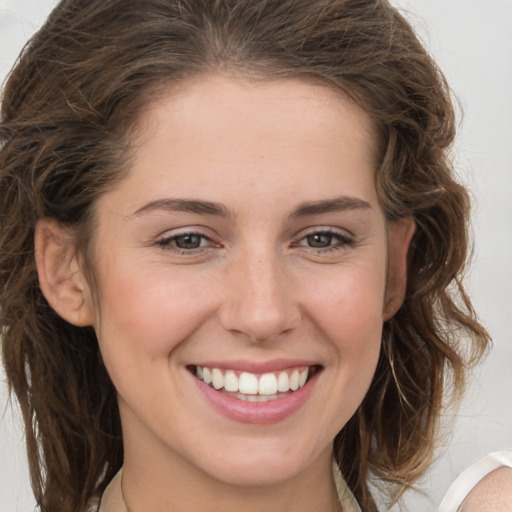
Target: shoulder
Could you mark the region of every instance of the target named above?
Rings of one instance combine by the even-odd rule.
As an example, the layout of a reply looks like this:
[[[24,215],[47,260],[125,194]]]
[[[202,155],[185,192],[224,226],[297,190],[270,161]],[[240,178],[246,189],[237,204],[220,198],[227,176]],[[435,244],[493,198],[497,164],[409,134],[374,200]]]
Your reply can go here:
[[[503,512],[510,512],[512,508],[512,451],[503,451],[492,453],[474,463],[459,476],[451,486],[437,512]]]
[[[512,510],[512,467],[501,467],[486,475],[470,492],[462,504],[459,512],[508,512]]]

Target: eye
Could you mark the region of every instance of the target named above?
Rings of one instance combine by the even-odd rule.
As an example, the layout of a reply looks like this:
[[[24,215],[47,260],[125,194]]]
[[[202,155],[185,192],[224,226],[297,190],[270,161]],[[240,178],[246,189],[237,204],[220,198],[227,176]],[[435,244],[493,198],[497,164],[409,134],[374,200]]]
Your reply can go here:
[[[182,253],[192,252],[210,247],[216,245],[210,238],[200,233],[190,232],[185,232],[163,238],[163,239],[157,241],[157,245],[165,249]]]
[[[325,248],[331,246],[333,239],[333,235],[328,233],[315,233],[307,236],[306,238],[307,246],[315,248]]]
[[[192,234],[186,234],[174,237],[173,241],[176,246],[181,249],[196,249],[200,247],[204,241],[204,237],[196,234],[190,233]]]
[[[353,238],[347,234],[329,229],[324,230],[320,230],[308,233],[304,236],[295,244],[296,246],[312,248],[320,251],[340,249],[345,248],[348,246],[353,246],[354,242]]]

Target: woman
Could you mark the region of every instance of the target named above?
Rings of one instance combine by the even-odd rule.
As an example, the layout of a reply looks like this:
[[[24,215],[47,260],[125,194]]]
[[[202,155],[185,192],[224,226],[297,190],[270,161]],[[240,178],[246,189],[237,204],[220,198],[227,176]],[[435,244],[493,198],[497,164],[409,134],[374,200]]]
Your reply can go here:
[[[81,511],[109,485],[101,504],[101,512],[125,510],[315,510],[377,510],[368,482],[372,475],[384,483],[391,503],[425,471],[432,454],[442,402],[450,389],[455,400],[463,389],[466,371],[483,352],[489,338],[477,321],[461,282],[467,254],[468,196],[454,179],[447,154],[454,135],[453,113],[445,80],[402,17],[385,1],[335,0],[329,1],[137,0],[64,0],[28,46],[6,85],[2,106],[0,170],[0,297],[5,371],[23,410],[34,493],[41,510]],[[472,342],[461,347],[463,334]]]

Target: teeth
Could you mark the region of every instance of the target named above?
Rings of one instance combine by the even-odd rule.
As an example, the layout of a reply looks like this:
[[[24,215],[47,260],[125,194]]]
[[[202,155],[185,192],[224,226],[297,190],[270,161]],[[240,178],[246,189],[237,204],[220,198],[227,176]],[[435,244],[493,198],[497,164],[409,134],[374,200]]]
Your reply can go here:
[[[259,382],[258,393],[261,395],[273,395],[277,393],[278,389],[276,376],[272,373],[266,373],[268,374],[263,374],[260,378]]]
[[[277,380],[277,388],[279,392],[287,392],[289,389],[289,378],[287,373],[283,371],[279,375],[278,379]],[[306,378],[307,376],[307,371],[306,373]]]
[[[212,379],[212,384],[214,388],[218,390],[224,387],[224,377],[222,373],[219,369],[214,368],[211,373]]]
[[[202,380],[207,384],[210,384],[212,381],[212,376],[210,370],[207,368],[203,368],[202,374],[203,374]]]
[[[308,372],[307,371],[303,371],[299,373],[299,388],[304,386],[307,380],[308,374]]]
[[[237,398],[244,401],[259,402],[263,402],[275,400],[281,398],[282,396],[286,396],[286,394],[280,393],[273,395],[267,395],[269,396],[261,395],[247,395],[240,393],[238,393],[234,396]]]
[[[289,385],[290,389],[294,391],[298,389],[299,387],[299,372],[296,370],[294,370],[290,377],[289,381]]]
[[[258,393],[258,380],[257,376],[251,373],[247,372],[241,372],[239,379],[239,392],[245,394],[254,395]]]
[[[224,389],[229,392],[238,392],[239,390],[239,380],[233,371],[227,371],[224,377]]]
[[[310,368],[295,369],[289,373],[285,370],[278,373],[266,373],[259,376],[249,372],[242,372],[237,376],[236,372],[232,370],[223,371],[217,368],[196,367],[196,377],[207,384],[211,384],[214,389],[219,390],[223,389],[227,392],[236,393],[236,397],[243,400],[256,401],[266,401],[270,399],[279,398],[284,393],[295,391],[304,386],[307,380]]]

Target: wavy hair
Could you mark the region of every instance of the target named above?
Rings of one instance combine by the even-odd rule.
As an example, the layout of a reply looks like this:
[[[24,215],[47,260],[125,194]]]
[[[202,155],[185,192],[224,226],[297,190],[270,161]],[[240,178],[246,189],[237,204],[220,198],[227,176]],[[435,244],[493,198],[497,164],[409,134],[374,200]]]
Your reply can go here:
[[[91,213],[97,198],[121,179],[130,161],[129,134],[143,105],[161,88],[199,74],[227,72],[254,79],[313,78],[345,91],[369,114],[379,135],[380,163],[375,184],[388,220],[412,215],[417,227],[408,256],[408,284],[404,305],[384,326],[381,355],[371,387],[357,412],[334,440],[335,457],[343,476],[365,512],[377,510],[369,485],[371,475],[389,484],[391,501],[416,480],[431,462],[440,415],[446,397],[460,397],[469,367],[484,353],[489,337],[478,321],[461,281],[468,255],[469,198],[466,189],[458,183],[448,155],[455,133],[454,115],[447,82],[404,18],[385,0],[63,0],[24,49],[4,88],[0,125],[0,327],[4,365],[10,388],[19,401],[24,420],[32,486],[40,512],[80,512],[90,497],[101,492],[122,464],[123,449],[116,393],[99,355],[95,331],[68,324],[51,309],[40,291],[35,264],[33,242],[36,220],[51,216],[74,233],[85,252],[92,231]]]

